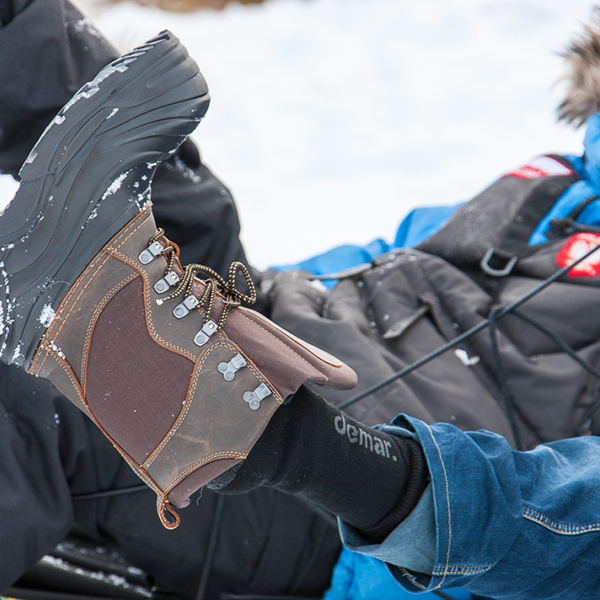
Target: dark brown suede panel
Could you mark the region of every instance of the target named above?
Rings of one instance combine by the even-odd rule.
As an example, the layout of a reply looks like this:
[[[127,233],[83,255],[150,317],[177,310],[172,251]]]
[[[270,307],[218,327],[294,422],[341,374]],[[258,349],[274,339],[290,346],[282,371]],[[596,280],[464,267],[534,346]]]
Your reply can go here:
[[[66,356],[72,369],[83,388],[85,388],[86,366],[88,361],[89,341],[96,319],[114,294],[137,276],[136,272],[132,268],[109,256],[103,256],[102,267],[95,272],[90,273],[89,277],[82,280],[87,286],[85,293],[73,297],[73,301],[63,307],[58,317],[68,319],[68,324],[60,328],[53,341]]]
[[[194,365],[192,361],[157,344],[148,333],[144,311],[142,278],[138,278],[128,284],[113,297],[99,317],[91,340],[86,391],[87,402],[93,414],[109,435],[135,460],[141,464],[160,443],[178,417],[185,401]]]

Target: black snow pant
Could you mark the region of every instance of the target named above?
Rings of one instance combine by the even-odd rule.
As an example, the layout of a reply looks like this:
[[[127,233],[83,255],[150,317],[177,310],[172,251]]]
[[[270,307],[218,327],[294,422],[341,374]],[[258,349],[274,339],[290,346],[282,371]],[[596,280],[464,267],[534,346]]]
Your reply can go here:
[[[125,558],[148,573],[158,587],[184,599],[195,597],[216,508],[216,495],[207,490],[181,514],[182,524],[176,531],[165,531],[156,517],[154,493],[149,491],[101,499],[73,501],[72,496],[132,486],[140,482],[95,426],[46,381],[34,378],[0,363],[0,592],[9,588],[18,577],[68,534],[117,549]],[[17,176],[18,169],[47,124],[78,88],[117,55],[66,0],[35,0],[0,31],[0,171]],[[326,590],[341,547],[335,523],[293,497],[264,488],[243,496],[225,497],[219,536],[205,598],[219,598],[221,594],[318,597]],[[186,142],[176,155],[158,169],[153,185],[154,212],[158,223],[181,248],[182,261],[205,263],[225,275],[232,260],[246,260],[239,238],[239,221],[231,194],[202,163],[194,144]]]
[[[115,549],[131,563],[147,572],[158,589],[191,600],[195,598],[217,506],[217,495],[208,489],[180,513],[181,525],[175,531],[166,531],[156,517],[155,496],[150,489],[119,496],[89,500],[73,500],[73,496],[129,487],[141,482],[90,420],[56,391],[50,382],[30,376],[15,368],[0,364],[0,574],[0,593],[6,590],[29,568],[69,534],[85,541]],[[205,598],[218,599],[223,594],[319,598],[327,588],[341,547],[336,525],[296,498],[268,488],[260,488],[248,494],[224,497],[218,539]]]

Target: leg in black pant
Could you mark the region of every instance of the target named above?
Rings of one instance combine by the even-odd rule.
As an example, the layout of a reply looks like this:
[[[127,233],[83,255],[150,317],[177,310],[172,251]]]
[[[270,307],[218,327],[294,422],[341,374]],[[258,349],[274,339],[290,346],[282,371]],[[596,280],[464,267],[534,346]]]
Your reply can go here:
[[[344,414],[308,388],[301,388],[288,402],[277,411],[245,462],[211,482],[208,486],[226,493],[242,493],[265,485],[297,496],[339,517],[363,532],[376,543],[380,543],[416,506],[429,481],[429,474],[420,445],[412,439],[397,437],[364,425]]]
[[[61,108],[83,84],[119,55],[68,0],[0,0],[0,143],[0,172],[17,177],[19,169],[43,131]],[[230,192],[201,161],[198,151],[189,139],[180,148],[176,155],[160,166],[154,179],[152,198],[157,221],[169,237],[179,244],[183,261],[206,264],[225,276],[232,261],[247,262],[239,237],[240,226],[236,207]]]

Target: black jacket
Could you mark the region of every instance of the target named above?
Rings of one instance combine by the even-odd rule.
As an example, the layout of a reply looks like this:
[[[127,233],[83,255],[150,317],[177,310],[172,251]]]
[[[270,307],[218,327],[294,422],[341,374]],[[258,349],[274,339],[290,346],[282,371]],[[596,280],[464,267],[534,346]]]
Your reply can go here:
[[[166,531],[156,518],[155,497],[150,491],[97,500],[73,501],[71,496],[136,485],[139,480],[91,422],[56,391],[51,384],[0,364],[0,531],[0,593],[9,587],[19,576],[70,533],[85,540],[115,548],[134,565],[148,572],[157,586],[182,598],[195,598],[216,509],[216,496],[208,490],[181,514],[182,524],[175,532]],[[65,0],[35,0],[0,31],[0,172],[15,174],[47,124],[77,89],[117,55],[113,49],[92,31],[77,10]],[[320,597],[326,589],[341,547],[335,523],[292,497],[263,488],[249,495],[225,497],[216,550],[205,598],[218,599],[222,593],[249,595]],[[204,263],[226,276],[230,262],[246,259],[239,238],[239,223],[235,204],[228,190],[202,163],[194,145],[187,141],[172,159],[160,166],[154,179],[152,198],[157,222],[180,247],[182,261]]]
[[[358,389],[348,392],[327,391],[326,398],[340,405],[475,327],[483,329],[428,363],[347,408],[353,416],[369,424],[387,421],[390,411],[404,412],[428,422],[450,422],[465,430],[489,429],[506,436],[516,448],[529,449],[540,443],[600,431],[596,411],[599,394],[600,341],[600,277],[562,277],[498,320],[495,327],[485,327],[486,319],[494,319],[502,309],[527,294],[560,269],[556,257],[571,238],[571,230],[558,228],[549,242],[534,247],[527,244],[533,230],[566,189],[580,177],[575,173],[535,178],[503,177],[455,213],[446,226],[416,249],[398,251],[381,257],[359,274],[344,278],[330,293],[310,282],[310,277],[281,273],[271,283],[272,317],[284,327],[346,361],[359,375]],[[574,350],[592,366],[587,368],[570,355]],[[516,262],[508,273],[500,274],[515,256]]]

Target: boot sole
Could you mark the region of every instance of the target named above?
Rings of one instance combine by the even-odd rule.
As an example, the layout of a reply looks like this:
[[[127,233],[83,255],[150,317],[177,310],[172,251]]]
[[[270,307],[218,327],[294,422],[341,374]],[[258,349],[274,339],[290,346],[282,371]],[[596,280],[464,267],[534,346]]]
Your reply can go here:
[[[176,37],[167,31],[104,68],[94,80],[84,85],[56,116],[33,149],[20,172],[21,184],[15,197],[0,218],[0,354],[4,362],[28,368],[38,345],[66,293],[93,258],[107,242],[150,202],[150,182],[158,164],[172,154],[197,125],[206,112],[209,103],[208,88],[196,64]]]

